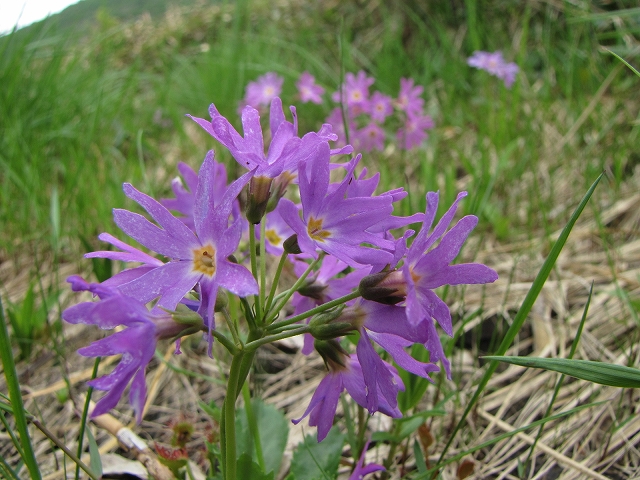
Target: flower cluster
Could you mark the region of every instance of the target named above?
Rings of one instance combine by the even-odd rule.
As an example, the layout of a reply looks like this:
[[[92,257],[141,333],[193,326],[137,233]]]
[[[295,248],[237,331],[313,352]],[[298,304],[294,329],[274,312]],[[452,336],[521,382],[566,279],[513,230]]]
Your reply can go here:
[[[109,392],[98,403],[94,416],[114,408],[130,381],[130,400],[140,421],[145,397],[144,373],[158,341],[204,331],[211,356],[214,337],[233,355],[253,351],[262,344],[295,335],[306,335],[305,353],[319,352],[328,368],[304,415],[317,429],[321,441],[331,429],[339,397],[344,390],[371,414],[378,412],[400,418],[397,396],[404,387],[396,368],[401,368],[427,379],[443,365],[448,377],[451,371],[435,323],[448,335],[454,333],[450,311],[434,290],[444,285],[477,284],[496,281],[497,273],[481,263],[451,265],[478,219],[467,215],[451,226],[463,192],[437,223],[438,193],[427,193],[426,211],[405,217],[394,215],[394,205],[408,195],[402,188],[376,193],[380,174],[369,176],[366,167],[358,171],[362,158],[358,154],[345,162],[332,164],[334,156],[352,153],[351,145],[332,150],[330,143],[338,139],[328,123],[316,132],[298,135],[295,109],[291,108],[292,122],[286,119],[279,96],[270,101],[270,141],[266,153],[259,111],[249,105],[242,108],[242,136],[211,104],[210,119],[190,117],[227,150],[247,172],[230,182],[225,167],[215,160],[213,150],[207,154],[197,174],[183,163],[178,167],[183,179],[173,180],[175,198],[158,201],[125,183],[123,192],[149,215],[114,209],[114,221],[121,231],[149,251],[142,251],[104,232],[99,238],[116,248],[86,255],[127,262],[127,268],[101,284],[90,284],[76,276],[69,279],[74,290],[94,293],[100,300],[72,306],[62,314],[67,322],[92,324],[108,330],[120,325],[126,328],[79,351],[83,356],[123,355],[113,372],[91,382],[95,388]],[[350,78],[343,92],[366,113],[383,115],[387,107],[376,109],[375,96],[368,97],[369,80],[361,74]],[[408,114],[421,109],[420,88],[406,80],[395,106]],[[226,306],[229,293],[240,298],[248,336],[238,334],[239,319],[230,319]],[[287,289],[277,284],[285,262],[291,262],[299,280]],[[421,344],[431,353],[429,363],[416,361],[407,351],[413,344]],[[281,258],[270,286],[264,273],[270,257]],[[349,351],[343,339],[348,334],[355,339],[356,351]],[[293,315],[282,318],[285,304],[292,299]],[[378,347],[388,353],[394,364],[379,357]],[[216,315],[226,318],[226,329],[216,324]],[[412,224],[422,224],[419,233],[406,228]],[[241,211],[239,196],[246,189],[246,198]],[[308,96],[316,94],[307,82]]]
[[[326,121],[334,127],[343,145],[348,139],[356,150],[366,152],[377,150],[382,151],[393,137],[397,148],[408,150],[422,146],[428,137],[427,131],[434,127],[433,119],[424,112],[423,86],[416,85],[413,79],[401,78],[398,96],[394,98],[379,91],[369,92],[375,78],[367,76],[363,70],[356,74],[346,72],[344,85],[331,95],[331,100],[341,105],[331,111]],[[249,105],[258,109],[266,107],[274,97],[281,92],[284,79],[273,72],[269,72],[248,84],[242,106]],[[315,78],[305,70],[296,82],[297,98],[303,103],[322,103],[325,89],[316,83]]]
[[[467,59],[467,64],[471,66],[485,71],[503,80],[506,87],[509,88],[514,84],[516,75],[520,68],[514,63],[507,63],[504,59],[502,53],[499,51],[493,52],[475,51],[471,57]]]

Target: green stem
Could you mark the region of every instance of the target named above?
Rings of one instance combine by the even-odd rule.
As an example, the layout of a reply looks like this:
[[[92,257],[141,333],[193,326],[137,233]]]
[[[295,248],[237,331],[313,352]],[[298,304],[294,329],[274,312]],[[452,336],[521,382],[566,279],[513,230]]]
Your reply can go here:
[[[360,297],[360,292],[357,290],[344,296],[321,305],[305,312],[282,321],[271,324],[267,327],[267,331],[273,331],[300,321],[301,320],[308,318],[316,314],[345,303],[353,299]]]
[[[89,386],[86,396],[81,419],[80,428],[78,436],[78,442],[77,455],[79,459],[82,454],[83,448],[83,444],[84,436],[90,403],[93,387]],[[97,375],[98,369],[101,359],[101,357],[96,357],[94,363],[94,367],[92,373],[91,380],[95,379]],[[76,480],[78,480],[80,475],[80,465],[76,464],[75,476]]]
[[[266,217],[263,217],[260,226],[260,305],[265,307],[266,283]],[[268,311],[267,306],[263,310]],[[261,320],[261,316],[257,317]]]
[[[255,448],[257,460],[260,467],[263,472],[265,471],[265,466],[264,459],[258,427],[251,402],[251,397],[249,387],[247,382],[244,382],[242,389],[243,398],[245,406],[245,410],[247,417],[248,424],[253,440]]]
[[[241,340],[237,331],[236,326],[231,318],[227,309],[223,307],[222,311],[223,317],[224,317],[228,327],[234,340],[236,347],[241,348],[243,344]]]
[[[35,456],[27,426],[27,422],[16,369],[1,299],[0,300],[0,358],[1,358],[7,385],[16,426],[19,434],[22,445],[23,453],[22,459],[26,465],[32,479],[41,479],[41,474]]]
[[[238,393],[237,391],[242,361],[245,354],[242,350],[233,357],[230,370],[227,387],[227,394],[224,401],[224,436],[220,439],[224,446],[224,456],[225,460],[224,467],[224,476],[225,480],[236,480],[237,463],[236,456],[236,441],[235,418],[235,404]]]
[[[250,252],[250,257],[251,269],[253,277],[258,281],[258,271],[256,253],[255,226],[253,223],[249,223],[249,230]],[[258,319],[262,317],[261,310],[260,299],[259,295],[255,295],[254,298],[256,312],[256,316]]]
[[[213,336],[231,353],[229,354],[236,355],[240,351],[238,347],[231,342],[226,336],[214,329],[212,332]]]
[[[303,274],[285,294],[271,311],[267,312],[266,316],[268,317],[266,323],[267,325],[272,322],[276,318],[280,311],[291,297],[302,285],[308,276],[313,270],[321,261],[324,257],[324,253],[321,253],[316,260],[311,263]]]
[[[280,277],[285,263],[288,256],[289,255],[285,252],[282,253],[277,269],[276,274],[271,287],[268,299],[266,303],[265,311],[268,312],[270,311]]]
[[[245,351],[253,353],[258,348],[263,345],[287,338],[288,338],[309,332],[309,327],[305,325],[298,328],[285,331],[281,333],[260,338],[254,341],[248,342],[245,346]]]

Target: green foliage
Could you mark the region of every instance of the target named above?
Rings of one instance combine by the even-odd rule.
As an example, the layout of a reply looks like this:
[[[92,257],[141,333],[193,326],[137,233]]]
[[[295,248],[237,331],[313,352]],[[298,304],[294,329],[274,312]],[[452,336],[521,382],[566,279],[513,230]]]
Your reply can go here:
[[[20,359],[28,359],[32,352],[34,343],[39,339],[45,338],[48,330],[48,309],[52,306],[57,295],[50,295],[47,302],[43,302],[38,307],[36,304],[36,294],[34,288],[35,284],[31,283],[22,302],[15,304],[9,304],[7,308],[7,312],[13,332],[13,336],[20,349]]]
[[[336,478],[341,454],[345,439],[345,437],[335,425],[329,432],[326,438],[320,443],[317,442],[315,434],[305,436],[304,441],[297,446],[293,456],[290,473],[286,478],[289,480],[328,480]]]
[[[277,475],[286,445],[289,431],[289,423],[282,412],[271,405],[266,404],[258,398],[251,399],[252,408],[259,434],[265,466],[263,474]],[[256,461],[255,465],[258,465],[253,439],[245,409],[238,409],[236,415],[236,426],[237,454],[240,459],[244,455]],[[239,463],[238,472],[238,478],[253,478],[255,477],[242,475]]]
[[[618,365],[586,360],[554,358],[519,357],[501,356],[488,356],[484,359],[498,361],[519,366],[531,368],[538,368],[553,371],[598,384],[624,388],[640,388],[640,370],[634,368]]]

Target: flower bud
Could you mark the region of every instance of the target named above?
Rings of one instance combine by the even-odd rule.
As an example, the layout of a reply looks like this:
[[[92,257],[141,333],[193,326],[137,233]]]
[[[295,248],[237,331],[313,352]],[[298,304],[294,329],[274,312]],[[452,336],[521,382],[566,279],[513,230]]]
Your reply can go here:
[[[152,317],[155,327],[155,335],[156,339],[169,339],[176,340],[183,336],[189,335],[195,333],[204,329],[204,322],[201,316],[196,312],[190,309],[183,304],[179,304],[174,312],[164,309],[166,314],[157,315]]]
[[[323,312],[313,317],[309,323],[310,333],[315,339],[322,340],[328,340],[343,336],[348,334],[356,329],[352,323],[341,321],[335,321],[340,318],[345,307],[344,304],[337,308]]]
[[[334,338],[330,340],[314,340],[314,347],[322,357],[327,368],[333,371],[341,370],[346,368],[349,359],[348,354]]]
[[[222,289],[218,289],[214,309],[215,312],[219,312],[228,305],[229,300],[228,297],[227,293],[223,290]]]
[[[283,242],[283,247],[285,252],[289,254],[298,254],[302,253],[298,243],[298,239],[297,234],[293,234]]]
[[[283,171],[279,176],[274,179],[273,185],[271,191],[271,195],[267,207],[267,212],[271,212],[276,208],[279,201],[285,194],[288,186],[297,176],[288,171]]]
[[[249,222],[253,224],[259,224],[266,213],[267,206],[270,196],[273,179],[268,177],[261,176],[257,177],[253,177],[249,184],[248,201],[246,209],[246,217]]]
[[[394,305],[404,300],[406,296],[406,284],[402,271],[393,270],[393,271],[385,271],[367,276],[362,279],[359,285],[359,292],[364,299],[369,300],[388,305]]]
[[[314,281],[310,281],[305,283],[302,287],[296,291],[301,295],[312,298],[315,300],[322,302],[324,301],[325,297],[323,293],[326,289],[328,285],[323,285],[312,282]]]

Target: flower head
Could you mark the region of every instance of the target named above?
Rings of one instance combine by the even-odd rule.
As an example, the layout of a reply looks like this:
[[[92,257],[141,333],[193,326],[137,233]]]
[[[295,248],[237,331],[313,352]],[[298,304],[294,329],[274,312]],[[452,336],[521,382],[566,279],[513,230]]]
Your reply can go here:
[[[419,86],[414,86],[414,80],[412,79],[401,78],[400,83],[400,90],[396,102],[396,106],[398,109],[407,113],[421,114],[423,109],[424,101],[421,96],[425,87]]]
[[[345,76],[345,82],[340,91],[336,92],[332,95],[332,101],[345,103],[348,107],[352,107],[355,115],[368,110],[369,92],[369,88],[375,81],[372,77],[368,77],[365,72],[361,70],[355,75],[349,72]]]
[[[302,208],[302,220],[295,204],[287,199],[282,199],[281,213],[284,220],[288,223],[298,236],[298,242],[302,252],[317,256],[316,248],[322,250],[353,266],[389,262],[393,256],[383,248],[392,249],[395,243],[367,230],[371,227],[391,215],[393,209],[391,196],[382,195],[374,197],[357,197],[345,198],[345,194],[353,178],[353,172],[361,156],[358,156],[347,165],[347,173],[344,180],[338,184],[330,185],[329,149],[327,145],[320,145],[313,156],[306,162],[301,162],[299,169],[299,185]],[[379,248],[362,245],[367,243]]]
[[[370,102],[369,109],[369,113],[372,119],[377,122],[384,122],[387,117],[393,113],[393,109],[392,100],[388,95],[385,95],[378,91],[375,91],[371,97]]]
[[[520,68],[514,63],[507,63],[504,59],[502,53],[499,51],[493,52],[475,51],[471,57],[467,61],[468,65],[485,71],[503,80],[506,87],[510,88],[515,81],[515,77]]]
[[[428,115],[408,113],[406,118],[405,125],[397,132],[396,137],[400,147],[408,150],[412,148],[420,146],[428,137],[427,130],[432,129],[434,125],[432,118]]]
[[[303,103],[311,102],[312,103],[319,104],[323,102],[321,97],[324,92],[324,88],[322,86],[315,84],[315,78],[309,72],[305,71],[300,76],[300,77],[296,83],[296,85],[300,99]]]
[[[459,220],[452,228],[448,228],[456,212],[458,204],[468,193],[461,191],[453,204],[440,220],[431,232],[431,228],[438,208],[438,193],[430,192],[427,195],[427,205],[424,222],[421,230],[406,253],[406,261],[402,268],[403,275],[407,285],[407,297],[406,302],[407,316],[411,324],[423,327],[418,329],[421,343],[425,343],[432,356],[432,361],[443,360],[448,375],[450,375],[449,364],[445,357],[437,334],[433,326],[433,318],[449,336],[453,335],[452,319],[448,306],[436,294],[433,290],[444,285],[477,284],[492,283],[499,277],[494,270],[482,264],[474,263],[451,265],[452,261],[456,258],[468,236],[478,222],[477,216],[468,215]]]
[[[146,394],[145,373],[146,367],[154,355],[157,341],[161,339],[179,337],[202,329],[204,325],[200,317],[192,313],[190,322],[178,322],[167,312],[149,312],[144,304],[113,289],[99,284],[89,284],[79,277],[73,276],[68,279],[74,291],[89,291],[100,297],[99,302],[83,302],[67,309],[61,314],[64,320],[73,324],[79,323],[96,325],[103,329],[112,329],[119,325],[127,328],[77,351],[80,355],[88,357],[122,355],[119,364],[111,373],[88,382],[94,388],[108,392],[96,405],[91,417],[102,415],[116,406],[127,385],[131,383],[129,399],[135,411],[137,423],[141,421]]]
[[[352,355],[345,358],[342,365],[333,362],[329,363],[329,371],[317,387],[308,407],[302,417],[292,421],[296,424],[306,417],[310,416],[309,425],[317,427],[317,438],[319,442],[326,437],[333,423],[338,402],[342,391],[346,389],[349,394],[360,406],[367,407],[367,392],[361,367],[356,356]],[[378,411],[394,418],[400,418],[402,415],[398,408],[390,406],[382,395],[378,400]],[[400,390],[404,390],[404,386],[394,367],[388,363],[384,362],[389,371],[394,377]]]
[[[257,108],[269,105],[274,98],[280,95],[284,78],[273,72],[267,72],[267,73],[257,78],[255,82],[250,82],[247,84],[244,102],[247,105]]]
[[[124,185],[125,194],[143,207],[159,226],[155,225],[142,215],[120,209],[114,209],[114,220],[121,230],[145,247],[169,258],[169,262],[154,267],[130,281],[118,284],[119,293],[133,297],[144,303],[159,298],[156,306],[172,310],[195,286],[200,296],[199,312],[208,322],[209,330],[213,329],[213,312],[218,289],[222,287],[241,297],[257,293],[257,283],[246,268],[231,262],[227,258],[237,249],[242,233],[242,222],[238,220],[229,225],[229,220],[233,205],[240,191],[250,179],[253,172],[246,173],[228,187],[219,202],[215,204],[215,166],[212,156],[207,156],[199,172],[193,213],[195,231],[191,230],[156,200],[140,192],[128,183]]]

